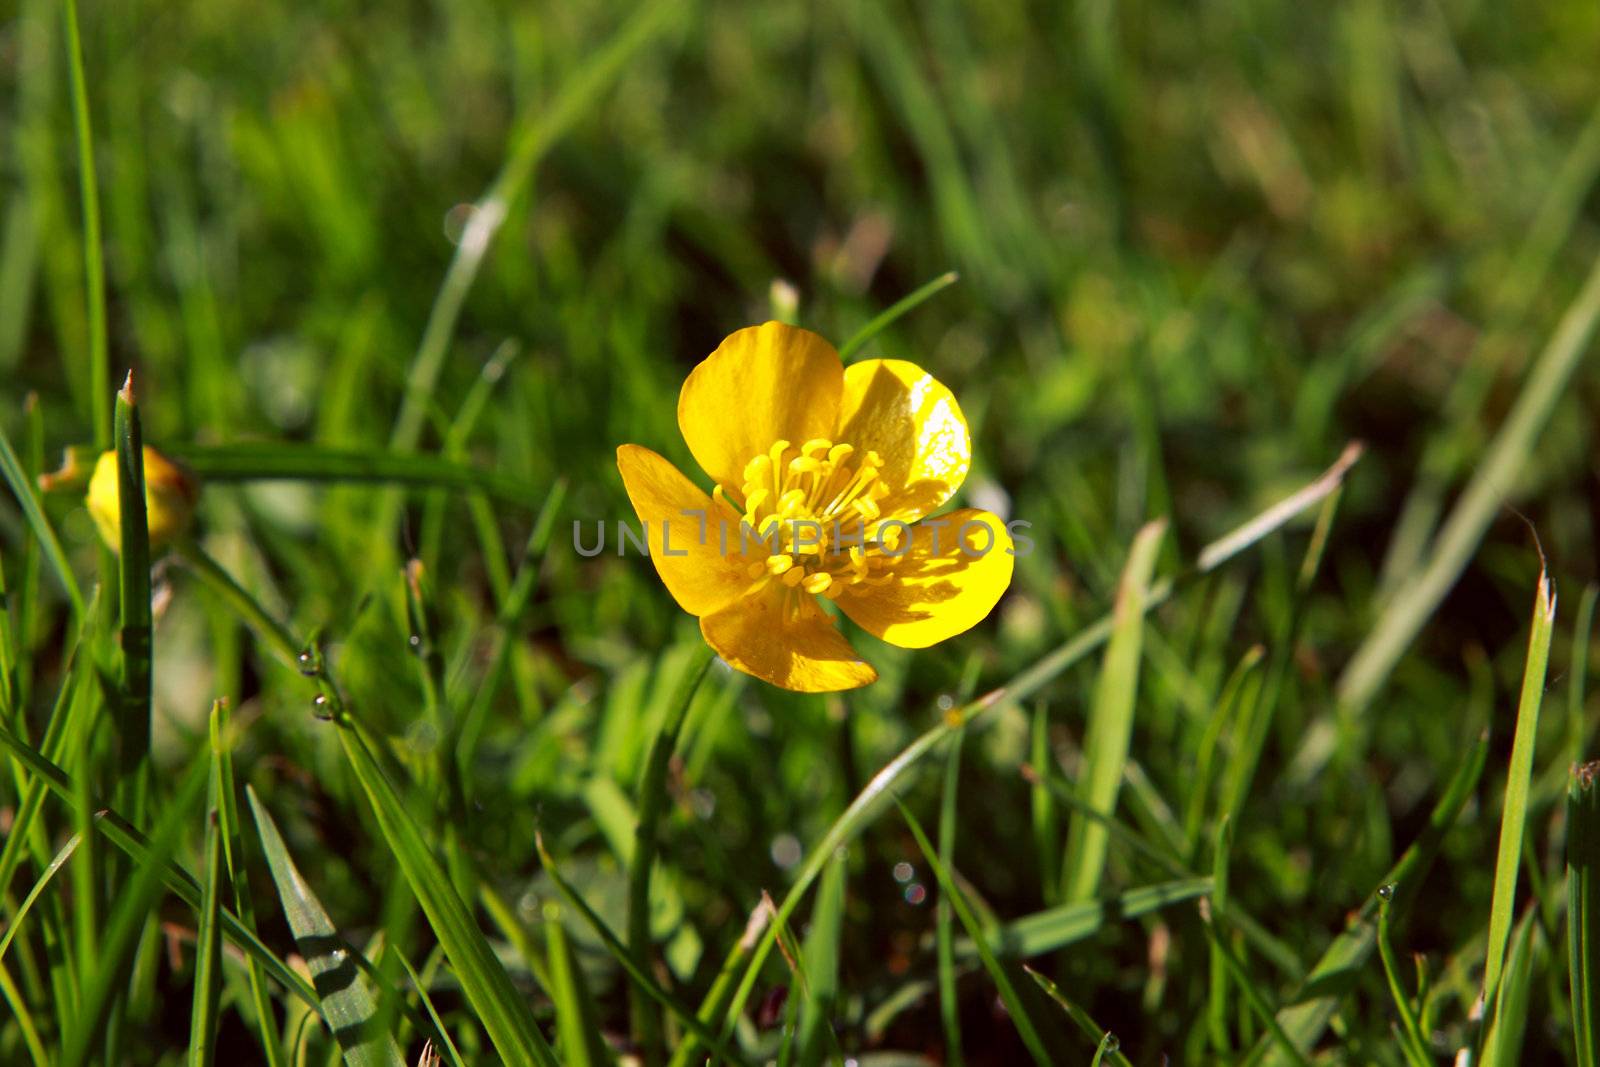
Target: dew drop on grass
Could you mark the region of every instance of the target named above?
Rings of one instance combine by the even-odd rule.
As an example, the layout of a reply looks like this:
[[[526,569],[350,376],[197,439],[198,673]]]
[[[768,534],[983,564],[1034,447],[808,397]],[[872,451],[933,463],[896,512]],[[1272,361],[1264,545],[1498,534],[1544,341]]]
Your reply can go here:
[[[1395,883],[1388,883],[1378,888],[1377,895],[1384,901],[1390,901],[1394,897],[1397,887]]]
[[[325,694],[319,693],[313,700],[313,715],[319,719],[328,720],[333,717],[329,702]]]
[[[414,650],[420,649],[422,644],[422,640],[420,636],[416,634],[409,635],[408,642],[409,646]]]
[[[1120,1051],[1120,1039],[1113,1033],[1107,1032],[1101,1042],[1106,1053],[1116,1053]]]
[[[297,657],[297,665],[300,672],[307,677],[314,677],[320,673],[321,667],[320,660],[316,653],[308,649],[300,652]]]

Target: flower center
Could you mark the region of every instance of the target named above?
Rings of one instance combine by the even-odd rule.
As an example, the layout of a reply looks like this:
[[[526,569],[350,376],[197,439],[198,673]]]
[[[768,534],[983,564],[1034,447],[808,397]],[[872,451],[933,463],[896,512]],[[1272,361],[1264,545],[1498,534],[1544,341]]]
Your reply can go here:
[[[741,492],[745,507],[741,517],[744,542],[763,541],[771,552],[766,561],[751,564],[752,592],[775,580],[790,589],[835,598],[848,586],[859,582],[882,584],[890,575],[873,573],[880,541],[893,552],[905,530],[902,523],[881,523],[880,501],[890,492],[879,476],[884,462],[876,451],[859,452],[851,445],[818,438],[796,447],[782,439],[745,464]],[[722,497],[722,486],[717,486],[715,496]]]

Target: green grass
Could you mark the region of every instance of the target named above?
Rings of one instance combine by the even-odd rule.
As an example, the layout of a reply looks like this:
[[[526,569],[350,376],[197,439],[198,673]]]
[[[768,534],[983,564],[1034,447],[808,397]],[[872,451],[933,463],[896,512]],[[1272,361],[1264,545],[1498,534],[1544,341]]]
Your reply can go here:
[[[1207,5],[653,2],[642,5],[107,5],[21,0],[0,15],[0,1063],[420,1062],[427,1043],[449,1064],[947,1063],[1380,1062],[1596,1063],[1594,613],[1596,608],[1600,126],[1591,55],[1600,15],[1584,4]],[[824,332],[852,359],[913,359],[954,389],[975,434],[963,501],[1031,521],[1035,545],[994,616],[949,643],[910,653],[851,632],[881,681],[840,697],[788,695],[715,664],[643,558],[577,554],[571,528],[629,517],[614,450],[635,441],[695,472],[674,417],[682,377],[731,330],[775,316]],[[130,508],[120,557],[101,548],[71,472],[42,493],[37,479],[67,450],[117,450],[122,491],[136,500],[143,440],[185,461],[204,484],[191,543],[150,549]]]

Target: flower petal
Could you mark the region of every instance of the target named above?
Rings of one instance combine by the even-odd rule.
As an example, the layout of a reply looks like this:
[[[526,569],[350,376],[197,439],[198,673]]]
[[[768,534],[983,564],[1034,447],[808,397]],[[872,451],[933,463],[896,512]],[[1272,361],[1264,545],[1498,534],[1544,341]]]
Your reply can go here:
[[[827,438],[835,428],[843,379],[842,361],[831,344],[815,333],[773,321],[732,333],[692,371],[681,389],[678,408],[679,429],[698,463],[729,494],[738,498],[746,463],[781,439],[798,444],[814,438]]]
[[[775,583],[768,588],[701,618],[701,632],[713,649],[734,668],[783,688],[801,692],[828,692],[860,687],[876,680],[878,673],[858,656],[830,618],[809,594],[800,596],[801,611],[791,617],[788,607],[790,591]]]
[[[668,591],[685,611],[698,616],[718,610],[743,594],[752,584],[746,570],[750,563],[765,558],[765,550],[752,538],[753,556],[740,553],[738,516],[725,504],[716,503],[659,454],[640,446],[628,444],[618,447],[617,462],[628,496],[645,530],[651,559]],[[727,549],[724,553],[719,522],[727,532]]]
[[[904,555],[879,564],[892,578],[879,586],[860,584],[848,586],[836,601],[843,612],[860,626],[891,644],[912,648],[927,647],[972,628],[989,614],[1009,585],[1013,569],[1012,541],[998,515],[978,509],[961,509],[912,526]]]
[[[951,391],[915,364],[899,360],[870,360],[850,365],[845,371],[837,440],[850,443],[860,452],[871,448],[885,461],[880,476],[892,491],[878,503],[883,514],[911,522],[926,516],[950,498],[963,482],[970,466],[971,444],[967,423]]]

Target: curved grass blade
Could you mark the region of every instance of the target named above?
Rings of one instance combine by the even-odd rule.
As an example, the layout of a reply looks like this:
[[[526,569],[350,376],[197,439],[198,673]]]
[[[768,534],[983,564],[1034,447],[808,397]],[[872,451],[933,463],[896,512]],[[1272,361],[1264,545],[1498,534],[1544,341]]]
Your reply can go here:
[[[354,952],[338,932],[317,897],[298,870],[272,818],[248,785],[245,792],[257,825],[260,839],[286,918],[297,945],[308,966],[323,1008],[323,1017],[348,1062],[357,1067],[372,1065],[405,1065],[393,1036],[374,1027],[378,1019],[377,997],[369,981],[351,958]]]
[[[1513,1067],[1524,1062],[1522,1048],[1530,1013],[1532,975],[1543,954],[1543,942],[1536,907],[1530,907],[1516,927],[1511,940],[1492,1019],[1487,1029],[1480,1064],[1484,1067]]]
[[[452,1067],[465,1067],[462,1058],[434,1005],[420,976],[404,954],[391,946],[390,950],[406,972],[448,1054]]]
[[[945,1061],[948,1067],[964,1067],[956,985],[955,944],[953,933],[953,905],[942,889],[935,909],[937,974],[941,1018],[945,1039]],[[960,760],[966,731],[959,731],[953,739],[947,757],[941,802],[939,830],[939,855],[947,870],[953,862]],[[1035,738],[1042,738],[1043,709],[1035,718]],[[1044,796],[1049,797],[1048,789],[1043,787]]]
[[[1066,998],[1055,983],[1041,973],[1024,964],[1024,969],[1036,983],[1072,1020],[1090,1041],[1096,1042],[1097,1057],[1107,1057],[1120,1067],[1131,1067],[1130,1061],[1121,1052],[1120,1042],[1113,1033],[1097,1025],[1084,1010]]]
[[[965,899],[956,888],[948,870],[942,862],[920,825],[904,804],[896,802],[919,847],[938,880],[942,896],[950,900],[953,907],[997,989],[1024,1044],[1040,1067],[1050,1067],[1053,1061],[1008,976],[989,945],[980,924]]]
[[[36,540],[68,599],[76,629],[85,620],[85,604],[81,590],[67,560],[63,549],[40,505],[37,491],[1,427],[0,429],[0,475],[11,489]]]
[[[350,766],[372,808],[378,825],[460,980],[464,992],[502,1059],[509,1064],[538,1064],[555,1067],[557,1061],[524,1000],[518,994],[504,968],[402,802],[357,725],[347,716],[336,717],[339,738]]]
[[[5,953],[33,905],[54,876],[74,853],[82,839],[80,835],[74,833],[63,845],[42,873],[39,879],[24,898],[11,917],[4,934],[0,936],[0,962],[4,959]]]
[[[90,365],[88,383],[97,449],[102,452],[111,448],[111,384],[109,360],[104,263],[101,235],[101,218],[90,113],[76,0],[63,0],[67,39],[68,60],[75,139],[78,158],[80,200],[84,226],[83,241]]]
[[[955,271],[949,271],[924,284],[876,316],[849,338],[839,349],[840,358],[847,362],[852,356],[895,321],[938,293],[959,281],[960,275]]]

